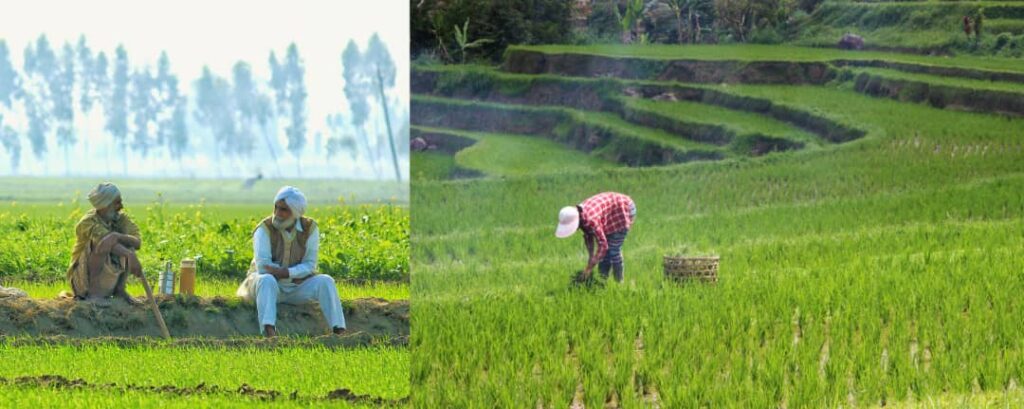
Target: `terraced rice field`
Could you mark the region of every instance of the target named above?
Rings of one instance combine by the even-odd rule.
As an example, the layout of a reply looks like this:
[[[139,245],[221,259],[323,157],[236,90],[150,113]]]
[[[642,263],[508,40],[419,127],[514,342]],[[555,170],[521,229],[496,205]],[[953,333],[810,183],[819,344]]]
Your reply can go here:
[[[981,92],[1014,92],[1022,67],[1007,60],[913,56],[878,52],[855,53],[787,46],[607,47],[512,47],[502,67],[420,66],[413,71],[413,126],[434,148],[414,155],[434,155],[475,171],[452,180],[440,172],[413,183],[412,258],[412,404],[424,407],[882,407],[1010,405],[1019,402],[1024,365],[1024,327],[1020,326],[1024,228],[1024,117],[985,106],[986,94],[974,94],[978,105],[943,104],[867,92],[848,71],[856,70]],[[638,219],[625,244],[626,282],[588,290],[569,287],[569,274],[584,267],[586,253],[577,238],[560,241],[552,236],[558,209],[608,189],[629,194],[638,204]],[[601,161],[601,167],[555,166],[550,144],[537,155],[534,171],[506,172],[503,163],[528,163],[535,158],[522,150],[471,152],[493,135],[557,142],[569,157]],[[720,255],[719,283],[675,285],[662,277],[662,256],[675,253]],[[813,61],[821,66],[763,65],[721,60]],[[882,72],[845,62],[874,59],[886,64]],[[995,84],[977,84],[979,76],[1002,76]],[[713,70],[686,73],[696,60]],[[710,71],[715,81],[699,81]]]

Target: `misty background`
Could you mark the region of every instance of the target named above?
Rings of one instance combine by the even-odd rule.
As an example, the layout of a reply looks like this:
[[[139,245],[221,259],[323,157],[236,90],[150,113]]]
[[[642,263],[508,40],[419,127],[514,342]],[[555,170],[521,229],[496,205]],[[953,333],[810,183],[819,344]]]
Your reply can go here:
[[[104,177],[167,176],[193,178],[330,178],[407,181],[408,177],[408,123],[409,15],[407,2],[391,0],[357,4],[352,2],[196,1],[160,2],[107,0],[86,2],[39,1],[24,3],[0,13],[0,176],[87,176]]]

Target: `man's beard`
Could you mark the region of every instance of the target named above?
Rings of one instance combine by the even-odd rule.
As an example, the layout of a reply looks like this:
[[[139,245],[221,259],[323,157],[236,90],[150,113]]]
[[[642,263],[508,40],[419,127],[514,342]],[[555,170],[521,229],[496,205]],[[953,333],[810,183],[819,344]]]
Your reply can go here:
[[[107,222],[114,222],[118,221],[119,217],[119,212],[113,209],[109,209],[105,211],[100,213],[101,218]]]
[[[277,229],[282,230],[291,228],[295,222],[295,216],[287,219],[281,219],[276,216],[272,216],[272,225]]]

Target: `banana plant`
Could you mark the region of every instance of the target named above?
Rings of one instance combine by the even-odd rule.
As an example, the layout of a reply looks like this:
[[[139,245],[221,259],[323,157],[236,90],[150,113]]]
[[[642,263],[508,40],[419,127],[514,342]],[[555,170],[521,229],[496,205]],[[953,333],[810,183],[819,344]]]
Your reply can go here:
[[[462,63],[466,63],[467,53],[467,49],[477,48],[486,44],[493,42],[493,40],[485,38],[478,39],[471,42],[469,41],[468,28],[470,21],[468,18],[461,29],[457,24],[454,27],[455,33],[454,33],[456,41],[459,47],[461,55]]]
[[[635,27],[637,22],[640,18],[642,13],[644,4],[642,0],[628,0],[625,12],[622,16],[620,22],[624,39],[627,38],[632,38],[632,31]]]

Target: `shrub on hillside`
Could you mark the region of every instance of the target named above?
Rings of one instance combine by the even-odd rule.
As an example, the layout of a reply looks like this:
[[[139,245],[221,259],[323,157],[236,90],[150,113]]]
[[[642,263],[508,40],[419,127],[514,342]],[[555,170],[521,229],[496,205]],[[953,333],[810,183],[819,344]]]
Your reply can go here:
[[[456,25],[460,27],[468,21],[468,40],[489,39],[493,41],[474,50],[476,57],[495,61],[499,59],[507,46],[514,44],[538,44],[569,43],[572,37],[571,22],[572,2],[561,0],[505,0],[500,2],[489,0],[411,0],[410,7],[411,53],[414,59],[424,53],[436,53],[441,59],[451,62],[457,59],[457,46],[454,33]]]

